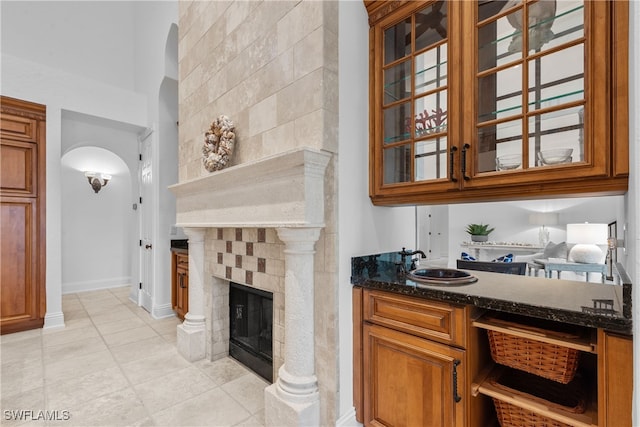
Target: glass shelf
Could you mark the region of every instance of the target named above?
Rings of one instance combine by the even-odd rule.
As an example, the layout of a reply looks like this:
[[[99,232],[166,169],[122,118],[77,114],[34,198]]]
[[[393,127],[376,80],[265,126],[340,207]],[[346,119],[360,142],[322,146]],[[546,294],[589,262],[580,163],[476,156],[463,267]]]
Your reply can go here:
[[[542,99],[535,101],[529,102],[527,106],[533,106],[547,102],[555,101],[563,99],[568,103],[569,102],[585,98],[584,97],[584,90],[579,90]],[[487,116],[493,116],[489,119],[485,119],[485,121],[493,120],[496,115],[511,111],[519,111],[513,115],[518,115],[522,107],[520,104],[516,106],[510,107],[494,111],[483,115],[483,118]],[[576,95],[583,95],[579,98],[576,97]],[[573,100],[569,98],[575,97]],[[538,109],[543,107],[537,107]]]
[[[584,5],[580,5],[578,6],[563,12],[555,14],[555,15],[546,19],[537,22],[533,25],[529,25],[529,30],[535,29],[542,26],[566,16],[578,11],[582,11],[584,9]]]
[[[447,65],[448,61],[443,61],[438,63],[419,71],[414,74],[417,78],[423,74],[435,69],[443,67]],[[407,76],[401,78],[394,81],[389,82],[385,82],[384,87],[385,91],[388,89],[400,84],[402,84],[410,80],[411,76],[407,74]],[[433,79],[421,84],[424,85],[433,83],[438,79]],[[446,75],[439,78],[446,80]]]

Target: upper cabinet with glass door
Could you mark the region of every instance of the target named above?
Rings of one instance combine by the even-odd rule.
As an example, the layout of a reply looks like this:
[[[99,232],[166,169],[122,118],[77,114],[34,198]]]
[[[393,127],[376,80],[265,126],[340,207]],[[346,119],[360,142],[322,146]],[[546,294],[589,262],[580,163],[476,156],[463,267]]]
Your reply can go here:
[[[462,2],[441,0],[421,2],[365,1],[370,17],[371,70],[370,117],[370,195],[376,204],[437,203],[526,198],[591,193],[615,194],[626,191],[628,170],[627,75],[628,5],[625,1],[522,0]]]

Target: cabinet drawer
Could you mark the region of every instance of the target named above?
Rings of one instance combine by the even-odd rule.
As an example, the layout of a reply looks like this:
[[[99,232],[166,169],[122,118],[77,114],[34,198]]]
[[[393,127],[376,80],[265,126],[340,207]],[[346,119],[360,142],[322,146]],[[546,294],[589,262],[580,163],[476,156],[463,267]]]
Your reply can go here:
[[[176,264],[177,268],[182,268],[187,270],[188,271],[189,266],[189,262],[188,255],[184,254],[177,254],[176,257]]]
[[[465,335],[466,311],[464,307],[455,306],[445,303],[426,300],[421,298],[404,296],[381,291],[364,290],[363,317],[365,321],[385,326],[414,335],[431,339],[440,342],[465,347],[466,343]]]

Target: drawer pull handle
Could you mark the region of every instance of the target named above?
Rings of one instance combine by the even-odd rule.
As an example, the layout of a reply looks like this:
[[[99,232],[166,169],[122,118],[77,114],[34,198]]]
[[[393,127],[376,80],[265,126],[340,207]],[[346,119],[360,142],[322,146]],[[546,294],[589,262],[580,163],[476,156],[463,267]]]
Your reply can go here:
[[[462,398],[458,395],[458,391],[457,384],[458,384],[457,377],[457,367],[461,362],[460,360],[456,359],[454,359],[453,364],[453,396],[454,400],[456,403],[460,402]]]

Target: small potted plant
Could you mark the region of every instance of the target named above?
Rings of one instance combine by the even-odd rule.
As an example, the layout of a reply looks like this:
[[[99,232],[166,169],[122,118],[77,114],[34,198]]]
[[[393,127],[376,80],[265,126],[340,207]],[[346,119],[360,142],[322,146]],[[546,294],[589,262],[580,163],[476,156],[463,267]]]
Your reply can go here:
[[[469,224],[466,229],[466,232],[471,235],[471,241],[476,242],[484,242],[488,241],[488,236],[495,228],[489,228],[489,224]]]

